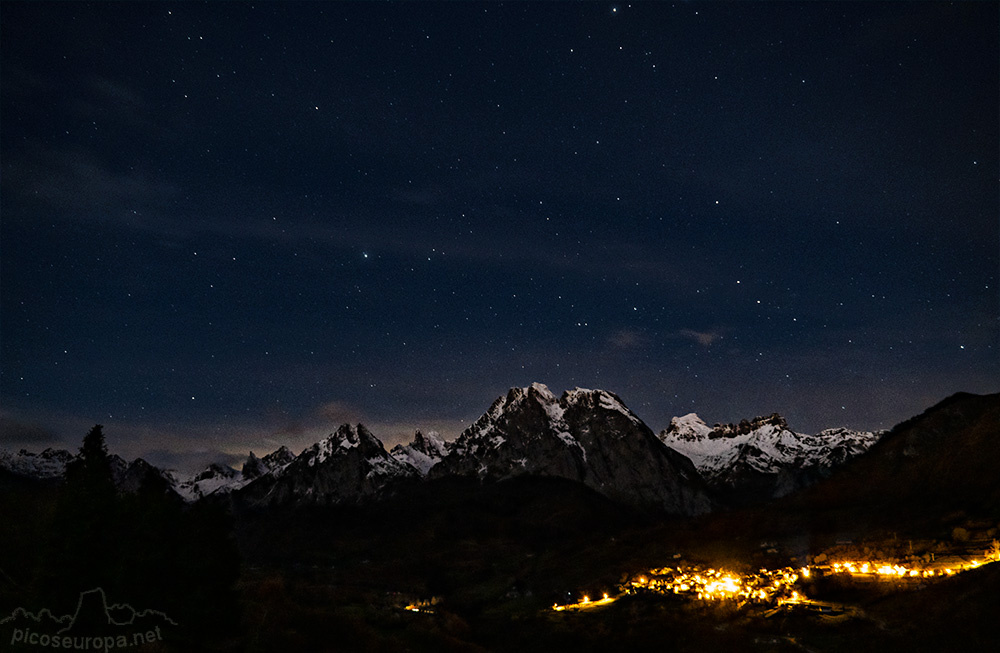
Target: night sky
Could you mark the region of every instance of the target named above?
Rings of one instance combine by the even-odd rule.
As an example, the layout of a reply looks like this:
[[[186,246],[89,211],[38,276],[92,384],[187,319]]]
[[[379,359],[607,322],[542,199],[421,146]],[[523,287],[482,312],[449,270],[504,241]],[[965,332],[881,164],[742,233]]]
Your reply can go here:
[[[347,421],[364,423],[389,446],[431,428],[453,439],[509,388],[543,381],[557,394],[575,386],[613,390],[656,432],[692,410],[714,424],[780,411],[800,433],[831,427],[888,428],[957,391],[996,392],[1000,387],[998,332],[998,60],[998,3],[402,3],[3,3],[0,9],[2,192],[0,203],[0,448],[39,450],[52,444],[75,450],[90,425],[103,423],[111,451],[181,468],[288,445],[298,451]]]

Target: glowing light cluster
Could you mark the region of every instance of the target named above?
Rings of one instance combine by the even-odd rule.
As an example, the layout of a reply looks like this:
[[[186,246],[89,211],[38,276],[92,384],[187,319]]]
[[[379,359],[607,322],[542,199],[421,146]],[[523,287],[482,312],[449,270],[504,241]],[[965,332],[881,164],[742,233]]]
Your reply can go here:
[[[664,594],[677,594],[708,601],[719,600],[735,600],[741,604],[750,603],[768,603],[789,595],[793,584],[799,580],[799,573],[790,567],[773,570],[760,569],[756,574],[740,574],[723,570],[690,567],[670,568],[651,569],[648,574],[632,579],[621,588],[624,593],[632,593],[647,591]]]
[[[665,567],[649,569],[645,574],[635,576],[618,587],[618,596],[645,592],[680,595],[687,598],[708,601],[733,600],[740,606],[751,604],[779,606],[791,604],[817,604],[801,593],[802,587],[794,587],[802,579],[809,579],[816,573],[846,574],[878,580],[942,577],[949,576],[993,562],[994,558],[989,555],[982,560],[974,560],[952,565],[928,565],[918,569],[887,561],[841,561],[815,567],[762,569],[755,573],[742,574],[710,568],[690,567]],[[616,598],[604,593],[603,598],[595,601],[585,594],[577,603],[552,606],[555,611],[588,609],[612,603]]]

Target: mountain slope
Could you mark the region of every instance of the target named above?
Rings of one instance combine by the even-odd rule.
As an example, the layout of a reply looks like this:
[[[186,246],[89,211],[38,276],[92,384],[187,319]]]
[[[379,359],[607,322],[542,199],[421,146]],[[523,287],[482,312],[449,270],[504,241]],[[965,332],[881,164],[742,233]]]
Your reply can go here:
[[[1000,394],[978,395],[959,393],[948,398],[919,415],[896,426],[865,453],[801,496],[793,502],[811,511],[850,510],[854,516],[866,515],[879,520],[894,521],[957,513],[1000,519],[1000,485],[997,481],[1000,464]]]

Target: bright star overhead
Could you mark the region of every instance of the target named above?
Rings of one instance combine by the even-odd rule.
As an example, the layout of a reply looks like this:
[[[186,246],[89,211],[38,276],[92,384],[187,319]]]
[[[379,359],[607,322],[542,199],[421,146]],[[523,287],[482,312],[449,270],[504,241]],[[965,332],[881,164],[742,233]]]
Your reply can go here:
[[[169,456],[303,445],[339,420],[364,422],[389,445],[432,427],[453,438],[508,388],[542,381],[557,391],[576,386],[611,389],[656,430],[689,411],[720,422],[779,411],[804,433],[834,426],[885,428],[956,391],[997,391],[997,7],[995,3],[632,3],[178,3],[8,3],[3,10],[0,230],[0,419],[11,447],[78,439],[99,422],[118,451],[162,461]]]

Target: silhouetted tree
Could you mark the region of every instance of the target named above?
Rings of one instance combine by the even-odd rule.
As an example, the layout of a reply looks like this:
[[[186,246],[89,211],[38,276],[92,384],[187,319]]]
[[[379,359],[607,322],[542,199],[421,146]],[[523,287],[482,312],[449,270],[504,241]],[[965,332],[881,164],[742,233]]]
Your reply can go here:
[[[49,544],[41,572],[42,594],[50,596],[52,601],[75,601],[77,592],[98,587],[113,589],[119,540],[118,499],[112,476],[112,470],[101,425],[95,425],[86,435],[77,458],[67,465],[64,481],[58,498],[50,531]]]

